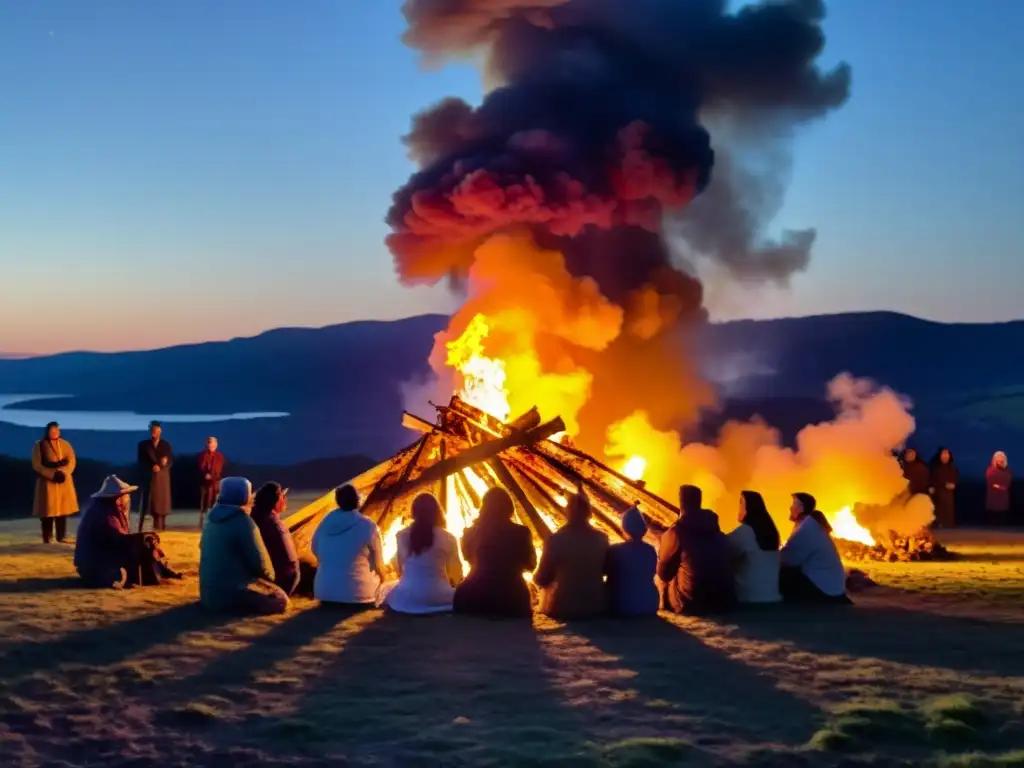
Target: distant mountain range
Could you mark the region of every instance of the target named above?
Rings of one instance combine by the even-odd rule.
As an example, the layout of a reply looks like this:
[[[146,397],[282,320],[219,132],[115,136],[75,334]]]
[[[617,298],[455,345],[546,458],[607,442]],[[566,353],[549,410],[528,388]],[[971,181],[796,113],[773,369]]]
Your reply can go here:
[[[434,334],[446,326],[446,316],[426,315],[389,322],[355,322],[318,329],[279,329],[248,338],[127,353],[73,353],[0,362],[0,394],[73,393],[73,399],[36,400],[16,407],[35,409],[59,419],[61,411],[129,411],[166,414],[190,413],[288,412],[289,418],[168,425],[164,433],[179,451],[197,451],[210,431],[218,435],[226,453],[240,461],[280,466],[326,456],[359,454],[380,458],[412,438],[400,425],[402,383],[428,373],[426,361]],[[709,325],[701,338],[704,366],[722,381],[726,398],[722,413],[709,415],[705,432],[725,418],[760,414],[790,436],[803,424],[831,417],[823,398],[825,383],[842,370],[874,379],[914,399],[919,423],[918,443],[927,452],[941,440],[954,447],[961,462],[984,463],[994,448],[1024,453],[1024,355],[1024,322],[993,324],[940,324],[893,313],[861,313],[763,321],[743,321]],[[110,461],[125,461],[142,435],[82,430],[70,435],[79,453]],[[24,456],[40,431],[0,423],[0,453]]]

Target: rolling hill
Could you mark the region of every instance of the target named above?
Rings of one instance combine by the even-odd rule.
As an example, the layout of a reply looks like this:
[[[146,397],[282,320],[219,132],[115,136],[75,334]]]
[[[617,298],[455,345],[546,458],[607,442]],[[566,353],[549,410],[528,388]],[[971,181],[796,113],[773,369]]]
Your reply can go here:
[[[141,352],[107,354],[78,352],[39,358],[0,361],[0,394],[73,393],[74,399],[38,400],[18,406],[58,416],[61,411],[132,411],[158,414],[281,411],[289,418],[172,425],[166,435],[180,452],[198,450],[208,432],[215,432],[231,457],[245,462],[280,465],[345,454],[385,455],[410,437],[398,424],[403,406],[400,384],[424,373],[433,335],[447,323],[442,315],[424,315],[391,322],[357,322],[317,329],[277,329],[254,337]],[[825,383],[842,370],[872,378],[914,398],[919,424],[918,442],[926,451],[942,440],[955,447],[961,462],[985,462],[994,448],[1024,451],[1024,359],[1013,352],[1024,347],[1024,322],[993,324],[940,324],[893,313],[861,313],[763,321],[742,321],[710,325],[702,335],[701,353],[707,367],[727,379],[724,412],[708,416],[709,427],[728,417],[759,413],[790,436],[805,423],[830,417],[830,410],[822,400]],[[71,435],[80,453],[111,461],[126,460],[139,434],[82,431]],[[39,431],[0,423],[0,454],[25,455]]]

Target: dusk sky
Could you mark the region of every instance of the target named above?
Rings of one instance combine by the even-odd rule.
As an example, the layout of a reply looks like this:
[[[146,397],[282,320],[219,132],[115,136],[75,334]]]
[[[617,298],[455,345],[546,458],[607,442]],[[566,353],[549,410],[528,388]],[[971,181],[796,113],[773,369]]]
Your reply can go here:
[[[443,289],[411,291],[398,285],[384,241],[391,194],[413,170],[400,142],[413,113],[448,94],[479,100],[480,75],[467,64],[426,72],[399,39],[403,24],[399,0],[305,0],[301,2],[88,0],[27,0],[0,5],[0,257],[3,291],[0,303],[0,353],[45,353],[73,349],[117,350],[247,335],[278,326],[317,326],[363,318],[391,318],[454,307]],[[817,227],[819,235],[811,267],[786,291],[711,296],[713,317],[800,315],[864,309],[890,309],[941,320],[1004,320],[1022,316],[1024,216],[1024,66],[1020,52],[1024,3],[1007,0],[832,0],[825,65],[847,60],[854,70],[851,103],[799,135],[787,202],[774,227]]]

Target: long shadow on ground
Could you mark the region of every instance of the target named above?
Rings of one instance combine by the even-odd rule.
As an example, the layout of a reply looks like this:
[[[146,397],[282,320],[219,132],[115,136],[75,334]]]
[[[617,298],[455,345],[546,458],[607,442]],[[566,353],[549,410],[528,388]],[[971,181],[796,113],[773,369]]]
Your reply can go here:
[[[9,581],[0,581],[0,594],[38,594],[63,591],[87,589],[81,579],[77,576],[73,577],[41,578],[26,578]]]

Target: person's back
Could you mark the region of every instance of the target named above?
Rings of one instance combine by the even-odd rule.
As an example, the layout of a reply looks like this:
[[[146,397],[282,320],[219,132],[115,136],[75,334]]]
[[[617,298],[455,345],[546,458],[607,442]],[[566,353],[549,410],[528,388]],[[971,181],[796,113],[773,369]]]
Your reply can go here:
[[[604,574],[609,541],[607,535],[585,522],[569,522],[550,537],[545,544],[540,564],[534,578],[535,584],[543,590],[540,612],[557,619],[579,619],[590,618],[603,614],[607,608]]]
[[[665,584],[669,606],[676,613],[691,615],[707,615],[731,611],[737,605],[732,562],[732,551],[727,538],[720,529],[717,514],[702,507],[699,489],[684,485],[681,494],[681,513],[677,522],[662,535],[659,552],[659,576]]]
[[[275,584],[290,596],[295,592],[300,578],[298,557],[290,531],[281,519],[281,515],[287,508],[287,491],[277,483],[267,483],[257,492],[251,516],[257,527],[273,567]]]
[[[376,524],[356,510],[335,509],[326,516],[313,535],[311,547],[318,564],[314,585],[314,596],[322,602],[346,604],[375,604],[381,581],[379,573],[383,565],[381,535]]]
[[[779,583],[780,554],[778,549],[764,549],[759,545],[754,529],[748,524],[742,523],[728,535],[728,539],[738,560],[735,572],[736,593],[738,602],[752,604],[780,602]]]
[[[780,552],[782,565],[789,568],[797,568],[823,596],[828,598],[841,599],[845,596],[845,570],[835,545],[828,532],[815,518],[808,514],[798,521],[794,530]]]
[[[425,550],[415,554],[411,552],[411,527],[402,530],[398,535],[397,543],[400,575],[398,583],[387,596],[387,604],[390,609],[402,613],[421,614],[451,611],[455,589],[462,579],[462,567],[458,550],[458,542],[450,532],[440,527],[433,528],[433,543]]]
[[[659,607],[659,594],[654,582],[657,566],[657,551],[643,540],[647,530],[647,525],[642,515],[636,507],[632,507],[623,515],[622,526],[627,541],[610,545],[607,554],[606,566],[609,607],[612,613],[619,616],[639,616],[656,614]]]
[[[209,513],[201,536],[199,573],[200,591],[200,601],[208,607],[219,610],[233,607],[234,600],[238,590],[253,582],[263,579],[273,582],[274,575],[269,557],[264,547],[257,527],[245,510],[238,506],[219,503]]]

